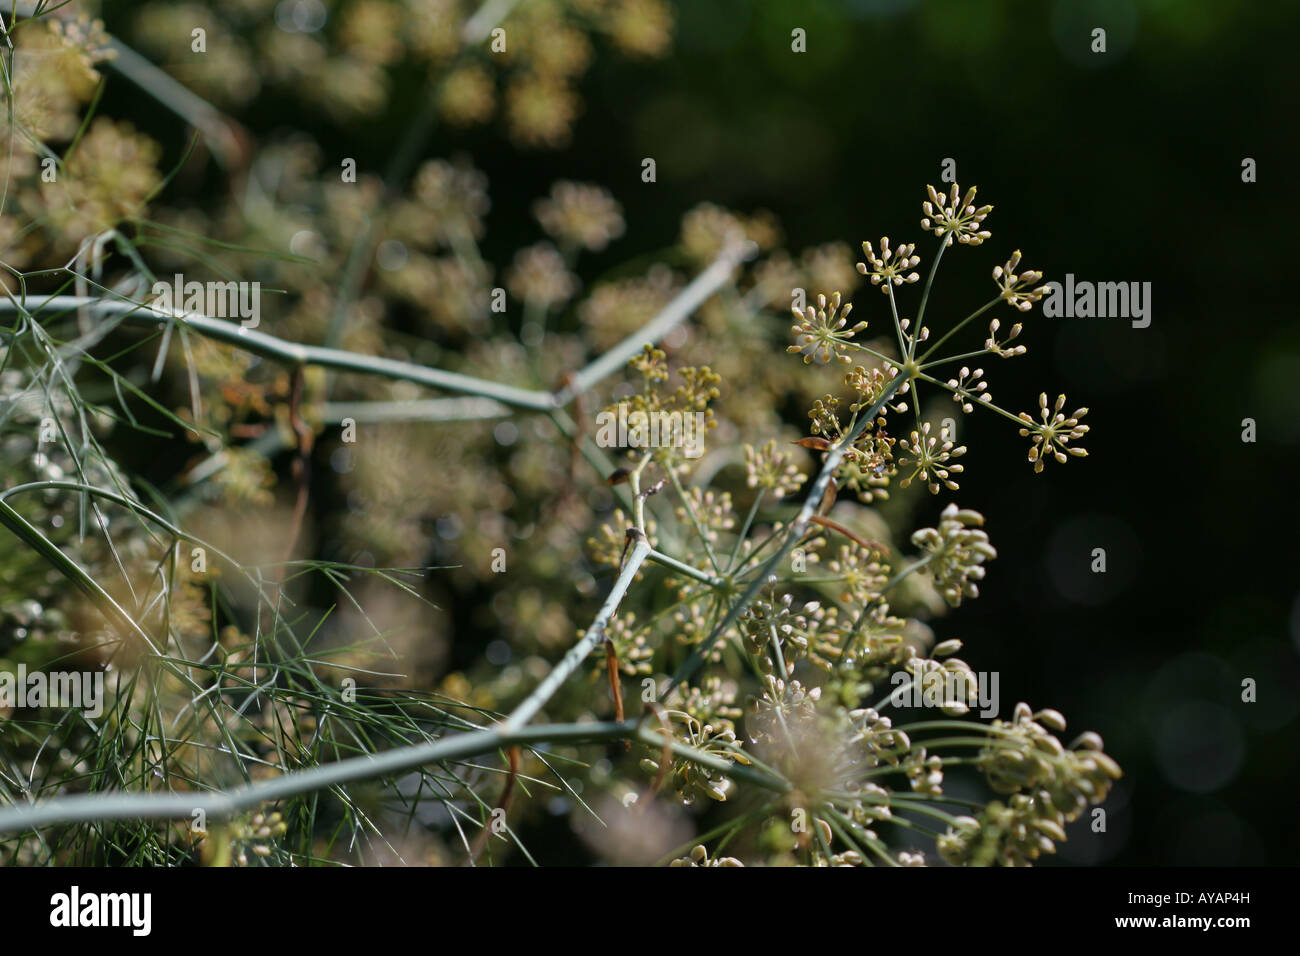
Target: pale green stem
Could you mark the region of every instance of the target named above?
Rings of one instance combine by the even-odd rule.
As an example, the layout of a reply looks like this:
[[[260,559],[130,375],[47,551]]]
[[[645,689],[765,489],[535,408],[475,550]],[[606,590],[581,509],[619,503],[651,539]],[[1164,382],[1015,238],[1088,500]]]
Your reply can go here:
[[[902,368],[904,363],[898,360],[891,358],[868,347],[854,342],[849,341],[842,343],[846,346],[856,350],[865,352],[884,363],[892,367]]]
[[[922,327],[926,309],[933,281],[943,255],[949,243],[949,236],[945,235],[941,239],[940,247],[933,260],[924,285],[916,320],[918,329]]]
[[[573,375],[571,381],[554,396],[555,403],[560,406],[567,405],[574,397],[587,391],[595,384],[622,367],[648,343],[653,344],[674,327],[682,322],[726,281],[738,265],[754,256],[757,248],[747,242],[724,248],[716,260],[685,287],[674,298],[654,319],[613,347],[583,369]]]
[[[327,402],[321,407],[320,418],[325,424],[338,424],[347,419],[363,424],[403,421],[432,422],[448,422],[497,419],[511,414],[511,408],[495,400],[469,396],[465,397],[398,401]]]
[[[922,370],[934,367],[952,362],[994,354],[989,349],[985,348],[980,350],[946,357],[938,359],[921,366]]]
[[[743,542],[747,539],[749,531],[757,514],[758,510],[767,490],[766,488],[760,487],[756,496],[750,507],[744,522],[728,559],[727,566],[728,574],[736,570],[736,565]]]
[[[157,309],[151,305],[124,300],[104,300],[71,296],[52,296],[27,306],[36,314],[46,311],[60,312],[85,307],[94,311],[121,316],[124,322],[154,327],[173,323],[207,337],[290,366],[318,366],[412,382],[449,391],[495,399],[506,404],[537,411],[548,411],[554,406],[551,397],[544,392],[528,390],[410,363],[374,356],[356,355],[346,351],[287,342],[262,332],[235,323],[198,314]],[[0,300],[0,313],[23,307],[10,300]]]
[[[315,366],[414,382],[428,387],[486,398],[531,411],[548,411],[565,405],[620,368],[647,343],[652,344],[688,317],[729,278],[736,265],[755,254],[751,243],[725,248],[716,261],[687,285],[646,325],[574,375],[567,385],[553,395],[382,357],[356,355],[343,350],[292,343],[241,325],[199,314],[157,309],[150,304],[128,300],[72,296],[54,296],[23,302],[10,296],[0,299],[0,313],[18,311],[32,314],[45,311],[62,312],[80,308],[118,316],[125,323],[154,327],[172,324],[289,366]]]
[[[990,402],[978,402],[977,407],[987,408],[1001,415],[1021,427],[1025,427],[1027,423],[1013,414]],[[933,384],[940,388],[953,393],[957,392],[950,385],[924,373],[918,373],[917,377]]]
[[[910,350],[905,344],[902,328],[893,291],[893,284],[891,282],[887,284],[887,291],[891,309],[891,313],[896,332],[899,349],[899,354],[902,359],[907,360],[911,358]]]
[[[923,364],[942,344],[976,318],[1003,300],[999,295],[966,317],[936,341],[919,359],[919,363]]]
[[[903,376],[898,376],[886,385],[878,399],[862,418],[858,425],[827,453],[822,469],[813,483],[796,520],[786,528],[784,540],[706,639],[694,649],[672,678],[668,692],[695,673],[704,662],[705,656],[719,637],[730,628],[756,597],[769,575],[787,556],[806,531],[834,474],[847,450],[872,421],[905,380]]]
[[[643,473],[652,460],[651,456],[645,455],[632,470],[628,478],[628,483],[633,495],[633,526],[644,535],[648,535],[645,517],[645,504],[646,496],[642,494],[640,483]]]
[[[247,784],[227,791],[172,793],[105,792],[63,797],[0,809],[0,832],[23,831],[65,823],[90,822],[125,819],[192,819],[196,811],[203,811],[210,819],[225,819],[268,803],[359,781],[384,777],[430,764],[461,760],[513,746],[637,739],[656,749],[665,743],[661,735],[637,721],[542,725],[508,729],[501,725],[450,735],[437,740],[351,758]],[[672,740],[670,746],[676,755],[715,770],[780,793],[789,788],[784,782]]]
[[[631,582],[652,549],[644,533],[634,530],[632,548],[615,583],[591,626],[584,635],[556,665],[538,687],[516,707],[500,725],[503,733],[509,733],[525,725],[535,716],[569,676],[582,665],[594,648],[606,638],[606,630]]]
[[[719,588],[725,583],[722,579],[708,574],[656,550],[652,550],[647,559],[670,569],[714,588]]]
[[[672,485],[704,547],[708,558],[715,572],[719,574],[723,574],[721,566],[700,521],[693,504],[685,492],[673,469],[670,467],[665,469]]]

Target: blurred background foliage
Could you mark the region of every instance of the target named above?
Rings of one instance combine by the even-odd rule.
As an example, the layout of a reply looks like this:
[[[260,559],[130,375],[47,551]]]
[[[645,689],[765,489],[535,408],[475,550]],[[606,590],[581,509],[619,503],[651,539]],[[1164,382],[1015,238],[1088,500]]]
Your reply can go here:
[[[811,292],[853,291],[856,244],[884,233],[913,242],[922,187],[955,158],[959,180],[995,205],[992,245],[1007,255],[1018,243],[1048,280],[1151,281],[1153,324],[1137,330],[1121,319],[1028,319],[1029,361],[999,366],[1000,390],[1027,408],[1046,380],[1091,409],[1090,459],[1040,477],[1022,465],[1023,441],[991,416],[963,418],[961,439],[981,449],[958,498],[983,512],[1000,555],[981,592],[941,633],[964,639],[971,667],[1001,671],[1003,701],[1029,700],[1065,711],[1074,729],[1095,728],[1126,772],[1108,801],[1108,833],[1062,844],[1060,862],[1114,864],[1247,864],[1292,862],[1300,845],[1291,817],[1300,719],[1300,599],[1293,548],[1297,508],[1287,486],[1300,440],[1300,341],[1287,284],[1297,246],[1283,215],[1294,162],[1293,127],[1299,89],[1289,47],[1300,17],[1294,5],[1188,0],[691,0],[683,3],[525,0],[506,25],[521,41],[502,64],[429,44],[417,18],[473,4],[232,0],[208,4],[102,3],[104,26],[239,122],[248,163],[225,169],[200,148],[151,207],[151,218],[170,227],[321,260],[319,268],[220,253],[224,266],[289,292],[262,327],[293,341],[328,341],[333,309],[345,308],[340,344],[532,387],[553,388],[599,347],[638,326],[708,258],[709,239],[738,221],[765,249],[785,248]],[[538,422],[523,418],[512,432],[490,422],[368,426],[353,453],[326,427],[317,443],[307,539],[318,556],[361,563],[458,565],[425,580],[438,612],[404,604],[377,613],[412,686],[508,705],[587,622],[599,596],[582,529],[610,503],[590,474],[568,495],[568,452]],[[478,292],[508,280],[516,252],[543,239],[533,207],[560,180],[599,183],[619,202],[626,231],[585,251],[573,272],[586,305],[556,304],[543,348],[532,354],[480,325]],[[788,325],[778,294],[748,329],[705,310],[680,352],[738,382],[719,404],[732,440],[801,433],[806,402],[825,388],[802,380],[781,348]],[[204,368],[213,428],[282,421],[287,377],[255,363],[232,369],[215,353]],[[172,170],[189,144],[174,115],[111,72],[97,109],[157,143],[157,170]],[[290,455],[276,455],[276,489],[256,454],[229,472],[207,533],[239,537],[222,508],[263,506],[282,520],[291,503]],[[124,471],[170,491],[203,448],[124,434],[112,447]],[[398,263],[373,270],[353,304],[335,295],[359,223],[381,206]],[[954,256],[935,288],[931,317],[981,300],[988,264]],[[384,197],[380,178],[434,97],[432,129],[394,196]],[[573,859],[569,826],[538,815],[525,839],[537,859]],[[331,399],[409,399],[415,388],[331,375]],[[484,571],[501,536],[515,536],[524,584],[502,586]],[[485,271],[458,274],[445,253],[470,235]],[[175,355],[166,405],[188,405],[184,363]],[[930,522],[943,502],[913,497],[894,505]],[[186,39],[193,24],[208,25],[208,56],[191,57]],[[160,244],[154,268],[166,276],[187,257]],[[69,252],[52,240],[21,267],[33,269]],[[538,547],[526,511],[558,521]],[[356,159],[360,183],[340,188],[342,158]],[[1244,677],[1259,682],[1259,703],[1239,702]],[[1108,30],[1108,52],[1089,53],[1090,31]],[[1094,547],[1109,555],[1105,576],[1088,571]],[[881,314],[881,302],[857,293],[863,318]],[[1258,183],[1241,182],[1242,158],[1258,161]],[[807,53],[791,53],[791,29],[807,31]],[[1244,417],[1258,421],[1258,442],[1240,441]],[[343,612],[330,626],[336,639],[358,622]],[[641,181],[643,158],[656,159],[657,182]]]

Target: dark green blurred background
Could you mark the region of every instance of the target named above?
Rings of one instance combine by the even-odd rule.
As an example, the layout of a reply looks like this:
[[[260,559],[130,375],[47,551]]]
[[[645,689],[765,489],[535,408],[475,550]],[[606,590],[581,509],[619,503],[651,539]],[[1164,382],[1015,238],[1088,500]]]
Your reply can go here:
[[[467,152],[491,180],[493,201],[485,253],[504,262],[525,230],[529,203],[559,177],[602,183],[624,204],[629,230],[610,262],[670,246],[685,210],[705,200],[744,212],[766,207],[780,216],[790,249],[831,240],[920,240],[920,202],[946,156],[956,160],[959,181],[996,205],[984,254],[946,257],[929,314],[936,328],[986,298],[989,268],[1018,248],[1051,278],[1153,282],[1153,323],[1141,330],[1120,319],[1048,319],[1035,309],[1026,329],[1030,358],[997,367],[995,393],[1012,408],[1030,408],[1040,389],[1057,389],[1090,409],[1089,459],[1036,476],[1023,465],[1024,441],[994,416],[970,416],[963,436],[986,462],[964,478],[960,503],[983,510],[999,554],[981,598],[944,623],[944,637],[962,636],[973,669],[1001,669],[1003,699],[1059,708],[1076,730],[1095,728],[1127,772],[1109,801],[1105,838],[1062,845],[1063,862],[1121,864],[1290,864],[1300,847],[1295,819],[1300,691],[1300,610],[1293,478],[1300,431],[1300,336],[1294,318],[1297,75],[1295,49],[1300,3],[1208,0],[688,0],[678,5],[673,53],[649,64],[600,55],[580,86],[586,104],[570,149],[554,153],[517,151],[492,131],[436,134],[430,156]],[[362,168],[382,169],[401,119],[341,128],[324,122],[314,130],[326,153],[356,155]],[[281,116],[241,116],[258,135],[275,131]],[[1092,28],[1107,29],[1107,53],[1089,52]],[[1107,549],[1108,573],[1088,571],[1095,547]],[[656,158],[658,182],[641,183],[640,161]],[[1258,703],[1240,702],[1244,678],[1258,681]],[[807,53],[791,53],[793,28],[807,30]],[[1244,157],[1258,162],[1258,183],[1241,182]],[[1258,421],[1258,442],[1240,440],[1245,417]],[[282,122],[311,129],[311,118],[295,114]],[[880,307],[858,294],[866,316]]]
[[[956,158],[959,181],[995,204],[988,255],[949,258],[930,314],[983,301],[989,265],[1018,248],[1048,277],[1153,282],[1153,324],[1138,330],[1122,319],[1029,319],[1030,358],[997,367],[998,397],[1026,409],[1043,388],[1056,387],[1090,410],[1089,460],[1039,476],[1009,463],[1022,457],[1021,440],[993,416],[971,416],[966,436],[992,464],[972,469],[959,500],[983,509],[1000,552],[982,599],[944,623],[944,635],[964,637],[972,668],[1001,668],[1003,698],[1063,709],[1075,729],[1096,728],[1128,772],[1107,804],[1110,820],[1105,840],[1071,840],[1060,848],[1065,861],[1122,864],[1292,864],[1300,847],[1295,811],[1300,700],[1300,586],[1294,476],[1300,432],[1300,338],[1291,286],[1300,245],[1290,224],[1299,90],[1294,49],[1300,5],[1199,0],[975,0],[691,1],[679,5],[674,54],[649,67],[601,57],[583,85],[588,106],[569,152],[536,156],[466,146],[493,181],[496,216],[511,218],[557,176],[604,182],[625,205],[630,228],[623,254],[670,244],[683,211],[699,201],[777,212],[791,248],[828,240],[920,239],[919,202],[945,157]],[[656,157],[659,182],[641,184],[639,160]],[[1088,570],[1094,546],[1107,549],[1106,576]],[[1091,29],[1107,29],[1108,53],[1091,54]],[[1241,680],[1258,681],[1258,703],[1241,703]],[[1258,183],[1241,182],[1242,158],[1258,161]],[[790,52],[794,27],[807,30],[807,54]],[[1258,442],[1240,440],[1245,416],[1258,420]]]

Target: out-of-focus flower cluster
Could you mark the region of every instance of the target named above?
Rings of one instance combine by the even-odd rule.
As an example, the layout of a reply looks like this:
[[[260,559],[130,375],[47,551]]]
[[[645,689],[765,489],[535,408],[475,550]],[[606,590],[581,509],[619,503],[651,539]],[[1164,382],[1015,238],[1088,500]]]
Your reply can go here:
[[[520,146],[557,148],[566,145],[583,105],[576,86],[594,58],[594,41],[602,40],[624,56],[637,60],[665,56],[672,44],[673,12],[666,0],[537,0],[509,6],[502,22],[488,25],[477,18],[482,4],[468,0],[348,0],[330,5],[317,0],[243,0],[209,7],[196,3],[147,3],[136,10],[130,37],[188,87],[224,108],[240,107],[271,87],[276,94],[303,98],[341,123],[383,113],[395,104],[399,76],[416,70],[428,75],[430,101],[442,121],[457,127],[479,126],[499,115],[509,138]]]

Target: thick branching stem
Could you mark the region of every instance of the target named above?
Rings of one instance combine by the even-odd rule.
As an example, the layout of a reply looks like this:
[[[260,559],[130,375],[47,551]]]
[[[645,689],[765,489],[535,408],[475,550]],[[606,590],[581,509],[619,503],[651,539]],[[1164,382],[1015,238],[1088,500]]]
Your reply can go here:
[[[528,723],[550,699],[564,682],[588,657],[593,649],[606,639],[606,630],[634,577],[652,550],[649,542],[643,533],[634,528],[627,531],[632,545],[626,557],[620,574],[590,628],[531,694],[521,702],[500,725],[504,732],[510,732]]]
[[[714,262],[678,293],[654,319],[607,351],[597,359],[572,376],[568,384],[555,395],[556,404],[563,407],[576,396],[587,391],[597,383],[620,369],[648,343],[655,343],[689,316],[730,278],[736,267],[756,254],[755,244],[747,241],[723,249]]]
[[[677,573],[693,579],[716,589],[722,587],[726,582],[722,579],[695,568],[657,550],[653,550],[648,557],[651,562],[659,564]]]
[[[222,791],[183,793],[97,793],[0,808],[0,832],[23,831],[60,824],[114,820],[163,819],[192,820],[200,813],[213,820],[221,820],[268,803],[355,782],[387,776],[431,764],[462,760],[512,746],[536,747],[543,744],[574,744],[635,738],[657,748],[665,742],[659,733],[635,721],[542,725],[508,729],[501,725],[447,736],[431,742],[392,749],[379,754],[359,756]],[[779,793],[789,788],[784,782],[765,773],[707,754],[673,740],[669,742],[675,755]]]
[[[174,325],[288,366],[313,366],[410,382],[436,389],[493,400],[514,408],[543,412],[561,408],[622,367],[647,343],[653,344],[687,318],[729,279],[737,265],[754,255],[751,242],[725,248],[714,262],[691,281],[647,324],[572,376],[557,393],[526,389],[412,363],[375,356],[358,355],[339,349],[293,343],[236,323],[196,313],[157,308],[151,304],[131,300],[61,295],[30,299],[0,298],[0,312],[24,311],[32,315],[80,310],[111,316],[127,324],[155,327]]]
[[[637,738],[707,767],[779,791],[787,787],[782,780],[684,745],[631,721],[584,724],[527,726],[607,635],[606,630],[637,572],[652,557],[679,572],[686,566],[654,551],[642,530],[633,528],[628,531],[629,545],[619,576],[587,633],[556,665],[546,678],[498,726],[453,734],[440,739],[306,769],[223,792],[151,794],[120,793],[79,795],[0,809],[0,832],[32,829],[56,824],[123,819],[193,819],[199,811],[218,821],[266,803],[357,781],[376,778],[434,763],[459,760],[505,748],[537,744]],[[736,265],[753,255],[752,243],[725,248],[716,261],[693,280],[646,326],[569,378],[558,393],[524,389],[407,362],[294,343],[217,318],[157,308],[140,302],[79,296],[52,296],[36,300],[0,299],[0,313],[18,311],[28,315],[83,310],[124,323],[154,327],[178,327],[239,348],[299,371],[308,365],[407,381],[478,398],[482,406],[455,410],[468,418],[492,415],[505,406],[563,416],[563,407],[624,365],[646,342],[653,343],[685,319],[731,277]],[[109,618],[159,653],[135,623],[89,576],[8,505],[0,500],[0,521],[85,590]],[[698,572],[690,575],[715,586],[721,581]]]
[[[539,411],[548,411],[553,405],[550,396],[541,391],[529,390],[411,363],[375,356],[358,355],[342,350],[292,343],[236,323],[199,314],[160,309],[151,305],[127,300],[96,299],[71,296],[55,296],[29,301],[27,308],[34,315],[49,312],[61,312],[84,307],[101,314],[118,316],[125,323],[155,327],[173,323],[193,332],[288,366],[315,366],[411,382],[442,390],[494,399],[508,405]],[[0,313],[17,308],[16,300],[0,300]]]

